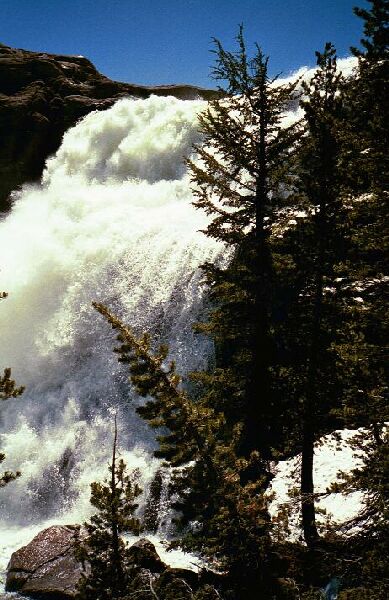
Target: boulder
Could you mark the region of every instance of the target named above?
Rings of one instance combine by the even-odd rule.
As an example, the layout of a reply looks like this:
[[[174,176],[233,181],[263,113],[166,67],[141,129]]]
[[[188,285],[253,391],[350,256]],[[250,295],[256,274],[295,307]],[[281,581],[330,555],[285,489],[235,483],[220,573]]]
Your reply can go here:
[[[74,599],[82,568],[75,556],[75,546],[84,534],[80,526],[53,526],[39,533],[30,543],[13,554],[9,563],[6,582],[6,591],[15,592],[38,600],[67,600]],[[203,573],[199,574],[186,569],[169,567],[160,558],[153,544],[148,539],[140,539],[128,549],[129,564],[128,569],[128,595],[122,600],[153,600],[157,599],[162,600],[216,600],[220,598],[214,587]]]
[[[6,586],[6,591],[17,591],[32,598],[58,600],[66,600],[75,596],[76,586],[81,573],[81,566],[74,556],[74,550],[75,544],[80,534],[80,526],[53,526],[41,532],[27,545],[12,554],[7,573]]]
[[[128,551],[128,555],[130,562],[136,565],[148,570],[153,573],[160,573],[166,570],[167,566],[160,558],[153,544],[148,540],[142,538],[131,546]]]

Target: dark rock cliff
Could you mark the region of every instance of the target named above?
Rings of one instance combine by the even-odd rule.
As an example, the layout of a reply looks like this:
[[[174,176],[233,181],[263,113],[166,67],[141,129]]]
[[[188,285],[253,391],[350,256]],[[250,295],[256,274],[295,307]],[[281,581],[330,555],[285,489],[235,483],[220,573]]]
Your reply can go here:
[[[11,48],[0,44],[0,211],[9,208],[9,193],[25,182],[37,180],[41,176],[46,158],[58,149],[65,131],[90,111],[108,109],[119,97],[130,96],[145,98],[152,94],[173,96],[184,99],[193,99],[197,97],[208,99],[216,92],[188,85],[146,86],[116,82],[100,74],[88,59],[78,56],[64,56]]]

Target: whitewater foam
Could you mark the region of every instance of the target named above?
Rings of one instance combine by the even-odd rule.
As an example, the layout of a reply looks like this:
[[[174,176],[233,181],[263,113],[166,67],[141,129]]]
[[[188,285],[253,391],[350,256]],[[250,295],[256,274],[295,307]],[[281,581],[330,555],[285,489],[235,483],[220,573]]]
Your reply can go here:
[[[91,307],[92,299],[105,303],[137,331],[149,330],[157,341],[167,341],[181,371],[204,366],[210,351],[209,342],[193,334],[191,326],[202,307],[201,275],[197,266],[206,260],[214,260],[221,251],[220,245],[198,232],[208,224],[205,215],[194,209],[184,162],[197,138],[196,115],[203,103],[151,96],[148,100],[122,99],[107,111],[91,114],[65,134],[60,150],[49,160],[40,185],[24,187],[14,198],[13,210],[0,224],[1,265],[0,288],[10,295],[0,306],[1,367],[10,366],[17,382],[27,387],[22,397],[2,404],[0,446],[7,456],[3,468],[22,471],[22,477],[0,491],[0,555],[5,556],[48,524],[81,522],[90,516],[89,483],[105,477],[111,449],[113,426],[112,407],[119,412],[120,452],[130,468],[140,471],[140,483],[146,490],[160,463],[151,456],[155,443],[152,431],[134,413],[139,401],[128,386],[126,369],[119,365],[112,351],[114,336],[107,324]]]

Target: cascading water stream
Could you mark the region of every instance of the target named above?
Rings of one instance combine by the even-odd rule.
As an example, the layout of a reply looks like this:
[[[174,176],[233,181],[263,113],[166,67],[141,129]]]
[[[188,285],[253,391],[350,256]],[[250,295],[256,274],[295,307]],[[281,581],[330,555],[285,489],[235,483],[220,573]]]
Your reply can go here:
[[[149,330],[157,340],[167,341],[181,372],[205,365],[210,352],[209,342],[193,334],[191,327],[202,306],[199,264],[216,258],[222,248],[199,231],[206,226],[206,216],[194,209],[183,157],[190,155],[193,143],[198,140],[195,117],[203,103],[151,96],[148,100],[122,99],[107,111],[90,114],[66,134],[59,152],[48,161],[40,186],[26,186],[18,193],[11,212],[0,224],[0,290],[9,291],[9,297],[0,304],[1,369],[9,365],[18,384],[27,386],[23,396],[2,403],[0,417],[0,447],[7,457],[2,469],[20,470],[23,476],[0,491],[0,571],[4,569],[12,551],[51,523],[80,523],[91,514],[89,483],[105,478],[112,444],[113,410],[119,411],[121,453],[130,469],[139,469],[141,486],[146,490],[159,464],[151,455],[155,444],[153,433],[135,414],[137,402],[128,384],[126,371],[113,354],[114,336],[106,322],[91,307],[92,299],[105,303],[138,332]]]

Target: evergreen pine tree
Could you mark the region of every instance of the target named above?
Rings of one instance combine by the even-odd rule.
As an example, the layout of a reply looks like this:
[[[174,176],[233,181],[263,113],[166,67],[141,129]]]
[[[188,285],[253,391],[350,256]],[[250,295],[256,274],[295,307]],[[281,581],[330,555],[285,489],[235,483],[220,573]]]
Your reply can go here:
[[[194,550],[215,561],[217,566],[228,572],[231,587],[239,592],[241,599],[256,598],[259,590],[271,585],[268,566],[270,521],[267,510],[267,502],[263,494],[266,484],[263,480],[242,483],[242,473],[248,469],[264,472],[259,455],[253,452],[250,459],[239,458],[236,453],[239,429],[232,435],[221,412],[213,409],[200,397],[193,399],[181,388],[181,380],[175,369],[174,362],[166,364],[167,348],[163,346],[153,352],[148,334],[137,338],[132,331],[100,304],[93,304],[117,332],[120,346],[114,349],[119,355],[119,361],[129,365],[130,379],[138,394],[149,399],[143,407],[138,408],[138,412],[155,428],[167,427],[158,437],[159,449],[155,452],[156,456],[167,460],[169,465],[178,468],[174,470],[171,491],[175,499],[174,506],[181,511],[176,522],[181,536],[175,544],[187,550]]]
[[[287,188],[292,185],[294,151],[301,134],[299,122],[288,125],[282,122],[283,114],[294,97],[296,84],[281,85],[269,76],[268,59],[257,45],[255,56],[250,59],[247,55],[242,28],[239,30],[237,52],[227,52],[216,39],[216,65],[213,74],[216,79],[228,82],[225,89],[220,88],[221,97],[212,101],[199,118],[200,130],[203,136],[203,143],[196,147],[197,158],[189,161],[196,207],[213,217],[204,234],[222,241],[232,256],[227,268],[207,263],[203,266],[212,306],[208,321],[195,326],[197,330],[211,336],[216,346],[216,369],[211,373],[202,373],[195,376],[208,391],[208,404],[224,413],[230,426],[242,423],[240,451],[247,458],[252,450],[260,450],[264,457],[271,458],[271,446],[277,444],[277,419],[273,418],[277,411],[272,398],[271,364],[274,347],[273,326],[276,279],[271,240],[272,229],[279,218],[279,212],[286,205]]]
[[[353,242],[356,254],[352,258],[361,296],[365,309],[359,317],[362,321],[365,342],[368,348],[367,355],[368,367],[364,369],[370,382],[364,388],[370,389],[366,405],[368,414],[363,423],[370,426],[377,445],[381,445],[378,431],[389,416],[385,401],[387,394],[388,368],[385,353],[385,348],[389,330],[387,294],[388,256],[389,249],[388,204],[389,161],[387,149],[389,140],[389,0],[369,0],[371,10],[355,8],[354,13],[364,20],[364,37],[361,41],[364,51],[353,50],[359,61],[355,78],[351,81],[348,92],[351,111],[354,117],[351,121],[354,135],[353,142],[359,134],[361,152],[360,169],[364,174],[364,186],[354,189],[355,193],[367,192],[354,203],[352,214]]]
[[[286,395],[291,397],[291,405],[300,416],[301,428],[297,422],[297,429],[300,433],[302,458],[301,471],[302,521],[305,541],[310,547],[318,541],[315,513],[313,473],[314,443],[331,426],[328,421],[330,412],[342,391],[334,366],[334,355],[331,348],[342,316],[336,301],[336,290],[337,268],[345,254],[344,231],[345,212],[342,201],[342,175],[338,167],[340,151],[338,126],[342,113],[342,98],[339,93],[341,75],[337,72],[335,49],[327,43],[323,53],[316,52],[318,68],[310,81],[302,84],[304,96],[301,102],[305,114],[306,132],[299,153],[298,207],[306,213],[296,226],[284,235],[280,243],[281,252],[290,253],[294,294],[289,305],[289,317],[281,333],[286,353],[284,382],[280,381]]]
[[[356,48],[352,48],[354,55],[370,60],[384,60],[388,58],[389,44],[389,4],[388,0],[367,0],[371,6],[370,11],[365,8],[355,7],[354,12],[356,15],[364,20],[364,32],[365,36],[361,41],[364,50],[360,50]]]
[[[85,569],[80,580],[78,591],[78,597],[83,600],[108,600],[120,598],[125,595],[128,582],[128,565],[126,560],[127,548],[121,537],[122,533],[129,532],[139,535],[141,528],[140,521],[134,517],[134,513],[138,506],[134,500],[142,493],[139,487],[126,473],[126,465],[122,459],[117,460],[117,426],[115,417],[115,429],[111,464],[109,466],[109,479],[103,483],[95,482],[91,484],[91,504],[98,510],[85,525],[87,534],[80,544],[77,553],[78,558],[82,561]]]
[[[323,54],[317,53],[318,69],[310,83],[303,86],[308,98],[302,102],[305,113],[308,133],[307,144],[303,151],[303,171],[300,177],[300,182],[313,211],[313,240],[312,271],[307,282],[309,286],[308,295],[311,306],[305,318],[311,320],[307,363],[305,389],[303,395],[301,488],[302,502],[302,521],[305,541],[309,545],[314,544],[318,538],[315,519],[313,469],[314,451],[314,443],[318,436],[317,427],[318,399],[322,394],[321,389],[325,382],[321,376],[323,354],[328,348],[328,340],[323,340],[325,289],[334,277],[334,262],[339,259],[339,218],[342,211],[340,200],[340,184],[337,162],[339,153],[335,130],[335,120],[340,107],[339,90],[339,75],[336,71],[336,59],[335,50],[331,44],[327,44]]]
[[[355,14],[364,20],[364,33],[365,37],[361,39],[362,50],[351,48],[358,61],[355,73],[347,83],[346,90],[348,95],[349,111],[348,117],[349,127],[354,134],[351,142],[354,147],[353,155],[355,159],[355,149],[359,150],[359,156],[352,165],[354,173],[354,185],[358,191],[373,192],[376,196],[376,206],[372,209],[383,216],[387,214],[387,202],[382,198],[382,194],[387,191],[389,172],[389,160],[387,150],[388,145],[389,115],[389,4],[388,0],[368,0],[372,10],[358,8],[354,9]]]
[[[352,559],[344,563],[347,583],[354,588],[344,598],[368,598],[383,600],[389,594],[388,565],[389,516],[388,511],[389,491],[389,442],[387,424],[389,418],[388,397],[388,365],[386,348],[389,331],[387,292],[388,220],[387,216],[388,192],[388,143],[389,53],[389,2],[385,0],[369,0],[370,10],[357,8],[353,11],[364,20],[364,37],[361,41],[363,50],[352,49],[358,60],[356,71],[345,87],[345,96],[349,112],[348,123],[349,148],[353,146],[353,152],[348,152],[350,169],[360,175],[349,182],[354,197],[350,205],[350,244],[352,249],[349,262],[350,281],[349,285],[350,295],[359,301],[349,308],[351,316],[344,341],[335,346],[341,369],[345,364],[353,380],[343,406],[343,419],[347,427],[360,428],[351,444],[362,463],[350,473],[343,473],[343,483],[334,485],[336,491],[360,491],[364,498],[364,505],[358,516],[345,525],[346,530],[358,526],[348,538],[347,544],[352,550]],[[354,347],[349,338],[356,340]]]
[[[382,295],[382,288],[374,284],[379,280],[369,281],[369,277],[381,278],[379,252],[359,226],[365,209],[354,197],[348,170],[359,150],[350,151],[353,136],[348,123],[348,101],[344,91],[344,80],[336,70],[336,54],[331,44],[327,44],[323,53],[317,53],[318,67],[316,74],[310,82],[303,84],[304,98],[301,103],[305,113],[306,135],[300,149],[299,162],[299,197],[295,202],[306,212],[297,225],[285,234],[280,242],[280,253],[290,253],[292,298],[289,305],[289,315],[279,335],[287,349],[284,364],[284,377],[278,378],[284,395],[295,397],[298,401],[289,400],[289,404],[301,416],[301,448],[302,454],[301,475],[302,515],[304,538],[309,546],[315,546],[319,539],[315,520],[315,497],[313,479],[314,445],[321,436],[343,426],[355,426],[356,422],[350,418],[353,406],[361,403],[362,393],[366,394],[365,400],[377,394],[378,389],[382,388],[383,371],[379,356],[382,352],[383,331],[380,324],[373,324],[380,311],[374,298]],[[367,401],[362,412],[374,411],[372,403]]]
[[[284,252],[290,252],[295,269],[292,279],[298,293],[292,303],[291,320],[286,323],[284,336],[292,352],[285,388],[301,398],[303,430],[301,484],[303,525],[306,542],[314,546],[318,538],[315,523],[314,492],[312,474],[314,442],[322,435],[340,426],[365,427],[363,438],[366,448],[380,445],[384,437],[383,426],[388,417],[387,404],[387,371],[384,348],[388,330],[385,273],[388,232],[386,223],[387,205],[387,124],[387,44],[388,7],[386,2],[373,2],[373,13],[356,10],[357,14],[366,18],[365,32],[371,38],[361,41],[367,52],[359,54],[358,68],[347,81],[336,74],[335,50],[327,44],[324,54],[318,54],[319,69],[310,84],[303,85],[306,97],[302,102],[307,124],[307,132],[300,154],[300,204],[308,216],[282,240]]]

